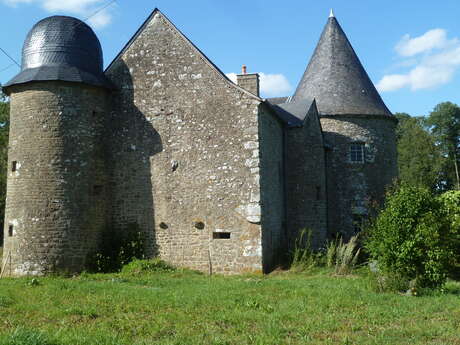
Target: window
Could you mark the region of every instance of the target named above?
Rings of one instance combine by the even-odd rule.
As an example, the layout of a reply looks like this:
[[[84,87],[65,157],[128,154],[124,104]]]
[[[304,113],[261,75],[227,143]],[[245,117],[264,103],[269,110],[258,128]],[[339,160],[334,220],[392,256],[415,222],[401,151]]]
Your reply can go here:
[[[11,237],[13,236],[14,230],[13,225],[9,225],[8,232],[8,236]]]
[[[17,161],[12,161],[12,172],[18,171],[17,170]]]
[[[213,232],[213,239],[230,239],[230,233],[228,232]]]
[[[364,161],[364,143],[352,143],[350,146],[350,161],[356,163],[363,163]]]

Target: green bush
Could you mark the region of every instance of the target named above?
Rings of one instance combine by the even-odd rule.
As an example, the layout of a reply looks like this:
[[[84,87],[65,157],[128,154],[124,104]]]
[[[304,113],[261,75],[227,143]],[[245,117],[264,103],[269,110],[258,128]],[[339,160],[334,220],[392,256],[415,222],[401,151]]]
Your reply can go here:
[[[402,186],[387,195],[385,206],[370,228],[366,242],[366,247],[369,252],[371,259],[376,260],[378,264],[378,268],[383,275],[399,276],[407,282],[414,281],[417,288],[427,287],[432,288],[440,287],[445,283],[449,269],[452,252],[449,242],[451,237],[450,228],[445,216],[441,201],[436,198],[426,189],[410,186]]]
[[[140,260],[136,259],[132,261],[123,267],[121,272],[124,273],[135,274],[139,274],[149,272],[173,272],[177,269],[175,267],[158,258],[147,260]]]
[[[114,232],[107,228],[102,235],[98,251],[89,257],[87,266],[88,270],[94,272],[119,272],[123,266],[135,259],[145,259],[145,240],[143,235],[136,224],[130,224],[124,231],[118,232]]]
[[[446,216],[449,223],[450,228],[450,232],[452,236],[452,241],[454,252],[458,255],[460,255],[460,191],[454,191],[453,190],[441,194],[438,198],[441,203]]]

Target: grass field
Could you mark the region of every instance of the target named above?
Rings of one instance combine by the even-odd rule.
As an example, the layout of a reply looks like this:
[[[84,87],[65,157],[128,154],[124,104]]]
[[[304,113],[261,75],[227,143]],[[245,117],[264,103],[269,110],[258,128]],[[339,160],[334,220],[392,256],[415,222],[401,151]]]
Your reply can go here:
[[[445,292],[419,297],[412,297],[395,294],[374,293],[369,277],[364,273],[346,277],[336,277],[326,270],[309,274],[277,272],[267,276],[208,276],[188,271],[111,274],[85,274],[71,278],[58,277],[7,279],[0,280],[0,345],[16,345],[89,344],[93,345],[136,344],[339,344],[460,344],[460,284],[450,281]]]

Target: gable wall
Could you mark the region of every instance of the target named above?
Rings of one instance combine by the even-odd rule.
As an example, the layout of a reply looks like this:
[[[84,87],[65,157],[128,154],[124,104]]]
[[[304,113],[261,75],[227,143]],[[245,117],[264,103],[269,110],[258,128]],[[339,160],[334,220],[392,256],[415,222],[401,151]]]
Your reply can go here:
[[[159,255],[169,262],[209,272],[234,272],[262,270],[260,204],[250,196],[259,193],[259,156],[254,153],[253,142],[258,142],[258,110],[259,100],[229,84],[220,73],[213,69],[187,41],[167,21],[161,14],[157,13],[127,50],[112,64],[106,73],[119,89],[113,96],[113,106],[109,122],[112,137],[108,138],[112,145],[113,227],[120,230],[133,223],[138,225],[147,236],[149,245],[149,255]],[[213,239],[213,232],[230,233],[231,239]]]

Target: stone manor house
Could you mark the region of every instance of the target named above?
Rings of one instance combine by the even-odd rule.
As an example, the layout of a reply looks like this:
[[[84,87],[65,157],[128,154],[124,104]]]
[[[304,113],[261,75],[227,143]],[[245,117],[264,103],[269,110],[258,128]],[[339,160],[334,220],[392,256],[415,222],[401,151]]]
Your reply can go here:
[[[259,95],[259,76],[243,72],[235,85],[165,16],[156,8],[104,72],[101,45],[91,28],[78,19],[61,16],[46,17],[32,28],[24,42],[21,72],[3,87],[11,102],[11,117],[3,260],[7,275],[36,275],[58,271],[78,272],[84,269],[88,257],[97,250],[103,230],[124,231],[134,225],[145,235],[147,255],[160,257],[170,263],[207,272],[232,273],[252,271],[269,272],[292,246],[301,229],[311,229],[313,245],[318,248],[338,232],[347,237],[358,231],[371,203],[382,201],[385,188],[397,174],[395,138],[396,120],[381,99],[335,17],[331,13],[318,44],[294,94],[284,98],[262,99]]]

